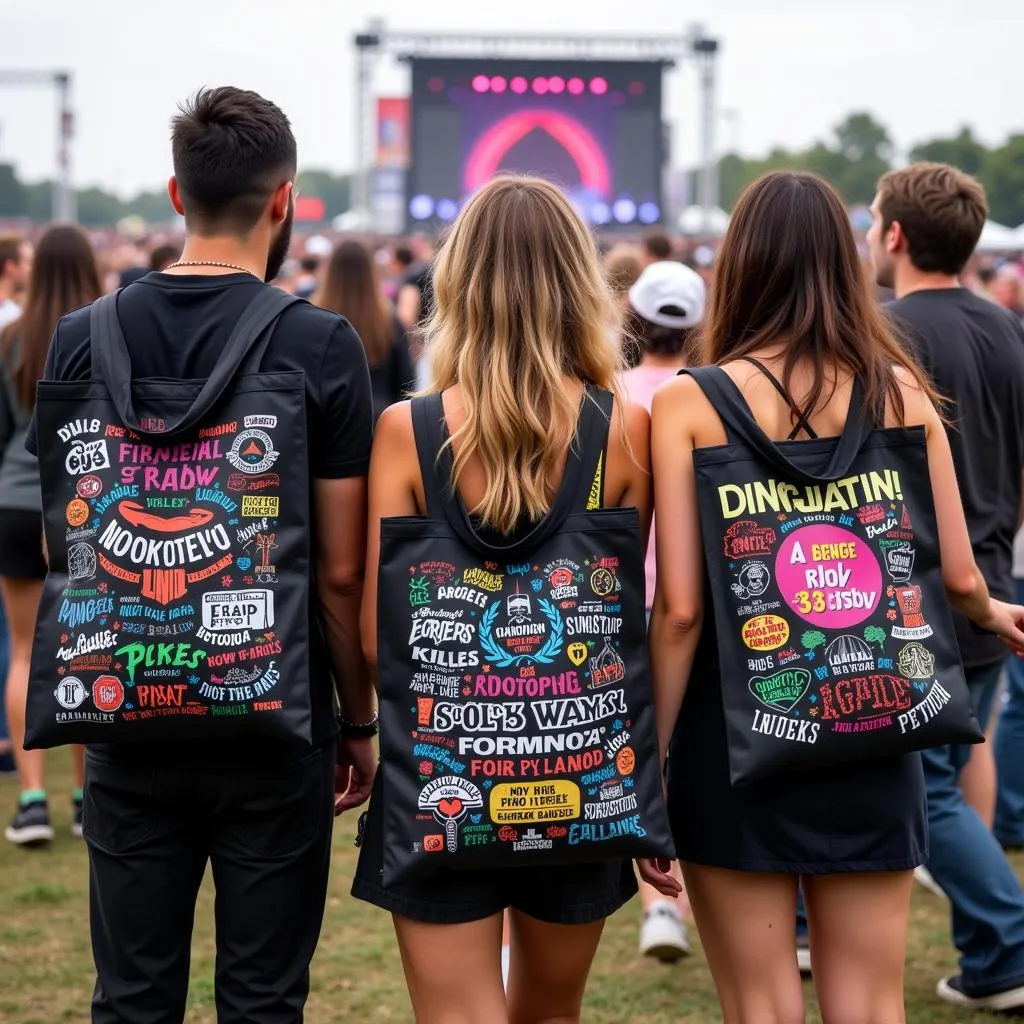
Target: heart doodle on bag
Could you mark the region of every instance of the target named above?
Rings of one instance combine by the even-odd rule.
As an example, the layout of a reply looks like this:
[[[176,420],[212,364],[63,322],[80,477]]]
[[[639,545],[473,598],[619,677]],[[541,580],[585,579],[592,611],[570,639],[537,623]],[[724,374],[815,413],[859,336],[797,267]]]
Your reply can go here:
[[[463,803],[461,799],[457,798],[441,800],[438,804],[438,809],[445,818],[455,818],[459,815],[463,808]]]
[[[806,694],[810,684],[811,674],[808,670],[801,668],[793,668],[780,671],[768,677],[754,676],[748,683],[750,691],[761,703],[773,710],[789,713],[793,708]]]
[[[581,642],[575,642],[568,645],[566,652],[572,663],[578,667],[587,659],[588,651],[586,644]]]

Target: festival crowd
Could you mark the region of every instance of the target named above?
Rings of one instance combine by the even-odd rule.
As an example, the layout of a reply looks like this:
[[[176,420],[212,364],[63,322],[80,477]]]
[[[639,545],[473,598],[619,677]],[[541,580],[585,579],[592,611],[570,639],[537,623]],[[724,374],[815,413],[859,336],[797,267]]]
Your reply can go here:
[[[53,841],[44,742],[30,742],[32,710],[53,651],[40,649],[56,562],[47,515],[88,533],[89,503],[51,509],[42,388],[98,379],[95,301],[113,293],[131,379],[201,381],[218,375],[228,339],[269,288],[295,297],[260,334],[260,375],[304,375],[308,620],[277,623],[277,640],[309,649],[306,740],[259,736],[74,744],[73,830],[89,851],[94,1024],[170,1024],[183,1021],[195,894],[210,861],[217,891],[217,1011],[220,1022],[300,1022],[325,903],[333,817],[362,807],[353,895],[391,913],[416,1020],[423,1024],[577,1021],[604,921],[639,892],[638,953],[669,963],[691,954],[689,929],[696,925],[727,1024],[795,1024],[805,1019],[801,974],[811,975],[826,1024],[903,1022],[903,977],[911,890],[915,880],[948,900],[961,973],[937,981],[937,997],[970,1010],[1024,1009],[1024,892],[1005,852],[1024,848],[1024,543],[1018,541],[1024,468],[1024,263],[973,252],[988,210],[980,184],[945,164],[913,164],[881,178],[867,236],[856,237],[837,193],[815,175],[773,172],[745,190],[723,239],[694,243],[655,229],[632,241],[596,239],[558,189],[536,178],[500,177],[471,197],[445,237],[390,240],[291,234],[297,144],[284,113],[256,94],[228,88],[200,91],[172,121],[173,200],[186,232],[129,239],[63,225],[0,237],[0,681],[0,772],[18,774],[19,801],[4,836],[30,855]],[[655,760],[675,857],[638,847],[633,857],[454,868],[395,880],[388,867],[395,826],[377,755],[399,741],[383,706],[393,652],[381,648],[396,599],[387,570],[391,521],[459,519],[458,535],[531,561],[531,538],[555,517],[635,509],[639,588],[622,592],[646,634],[650,745],[635,756]],[[909,680],[930,677],[938,646],[947,645],[963,697],[961,738],[919,748],[899,745],[736,784],[741,759],[727,695],[732,678],[704,503],[707,479],[737,490],[737,463],[714,455],[742,442],[800,480],[821,479],[859,431],[861,444],[917,446],[901,485],[931,512],[912,535],[918,563],[939,571],[952,625],[935,638],[907,591],[893,592],[888,621],[905,619],[900,666]],[[893,560],[911,551],[908,512],[882,511]],[[767,563],[728,584],[754,609],[769,582]],[[868,640],[844,638],[831,660],[867,658]],[[159,499],[131,514],[158,532]],[[255,458],[273,466],[268,438],[254,427]],[[65,688],[59,707],[77,709],[85,698]],[[799,730],[818,736],[820,704]],[[189,683],[186,667],[162,673],[168,683]],[[460,962],[463,985],[448,985],[451,961]],[[267,430],[284,414],[249,417]]]

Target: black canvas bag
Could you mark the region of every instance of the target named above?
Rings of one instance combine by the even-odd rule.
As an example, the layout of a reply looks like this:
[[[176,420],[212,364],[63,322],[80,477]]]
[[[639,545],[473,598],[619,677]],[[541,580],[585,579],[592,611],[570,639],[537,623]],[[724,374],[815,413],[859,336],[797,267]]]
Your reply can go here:
[[[717,410],[729,443],[694,451],[703,541],[714,606],[732,781],[737,784],[792,770],[893,755],[951,743],[974,743],[983,740],[965,681],[940,568],[937,530],[923,427],[876,429],[863,406],[863,386],[856,380],[848,419],[842,437],[773,442],[758,425],[738,387],[719,366],[688,370]]]
[[[132,378],[128,349],[117,318],[115,294],[98,300],[91,309],[92,380],[38,384],[37,430],[49,567],[38,616],[28,698],[26,747],[48,747],[71,742],[133,742],[260,736],[310,741],[311,721],[308,655],[310,566],[308,465],[304,373],[260,373],[260,365],[281,312],[299,299],[266,287],[244,311],[207,381]]]
[[[601,509],[601,484],[612,398],[607,392],[592,392],[583,401],[578,432],[552,512],[514,542],[496,545],[481,538],[450,484],[452,461],[439,394],[412,400],[413,418],[428,515],[382,520],[378,613],[381,743],[385,829],[384,885],[427,874],[440,868],[473,869],[531,864],[580,863],[674,854],[664,806],[645,640],[643,550],[637,509]]]

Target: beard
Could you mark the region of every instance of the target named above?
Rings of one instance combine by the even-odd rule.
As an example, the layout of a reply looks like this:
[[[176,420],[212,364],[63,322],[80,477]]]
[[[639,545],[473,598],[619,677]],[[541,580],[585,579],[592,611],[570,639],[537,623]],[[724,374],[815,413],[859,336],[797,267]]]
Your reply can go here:
[[[878,286],[890,289],[894,287],[894,268],[891,260],[883,253],[877,253],[873,249],[870,253],[870,264],[875,282]]]
[[[288,212],[285,219],[282,223],[277,235],[272,242],[268,256],[267,267],[265,275],[265,282],[269,283],[276,279],[280,272],[287,257],[290,248],[294,217],[294,200],[290,198]]]

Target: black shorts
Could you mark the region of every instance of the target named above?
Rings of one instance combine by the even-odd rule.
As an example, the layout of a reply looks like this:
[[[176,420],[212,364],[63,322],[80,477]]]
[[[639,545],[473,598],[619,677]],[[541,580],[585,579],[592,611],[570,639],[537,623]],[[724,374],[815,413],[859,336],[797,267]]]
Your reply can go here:
[[[427,878],[384,888],[382,881],[383,849],[383,809],[380,772],[366,818],[361,850],[351,895],[399,916],[426,923],[453,924],[483,920],[511,907],[545,923],[569,925],[588,924],[607,918],[632,898],[638,889],[631,862],[621,861],[571,866],[527,867],[481,871],[445,871]]]
[[[22,580],[43,580],[47,574],[47,567],[42,548],[42,513],[36,511],[16,509],[0,509],[0,576]]]

